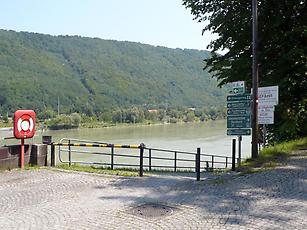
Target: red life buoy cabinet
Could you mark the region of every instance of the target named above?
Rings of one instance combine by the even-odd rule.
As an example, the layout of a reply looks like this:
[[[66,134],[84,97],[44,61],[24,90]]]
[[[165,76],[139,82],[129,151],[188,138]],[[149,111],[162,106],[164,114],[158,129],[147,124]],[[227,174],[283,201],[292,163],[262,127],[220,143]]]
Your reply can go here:
[[[20,139],[32,138],[33,137],[35,133],[35,129],[36,115],[34,111],[32,110],[17,110],[14,114],[14,128],[13,130],[15,138]]]

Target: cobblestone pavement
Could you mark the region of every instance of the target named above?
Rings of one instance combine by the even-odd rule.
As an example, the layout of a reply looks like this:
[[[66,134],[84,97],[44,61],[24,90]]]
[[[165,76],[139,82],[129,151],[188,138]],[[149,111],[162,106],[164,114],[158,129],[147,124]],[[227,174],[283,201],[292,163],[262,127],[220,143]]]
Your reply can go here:
[[[22,171],[13,171],[0,173],[0,229],[160,229],[301,229],[307,229],[307,157],[298,156],[291,158],[287,165],[271,170],[242,176],[234,175],[218,176],[212,175],[206,179],[206,175],[202,175],[203,180],[199,182],[195,181],[194,177],[163,174],[140,178],[120,177],[81,173],[64,172],[45,169]],[[172,211],[160,216],[150,216],[134,208],[146,204],[161,204],[171,207]]]

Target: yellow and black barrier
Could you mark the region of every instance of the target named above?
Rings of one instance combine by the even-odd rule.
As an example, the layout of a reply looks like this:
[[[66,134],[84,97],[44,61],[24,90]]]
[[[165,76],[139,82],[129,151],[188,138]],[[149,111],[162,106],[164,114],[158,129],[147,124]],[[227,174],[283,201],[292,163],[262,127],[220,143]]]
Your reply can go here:
[[[84,143],[60,143],[54,142],[49,145],[60,146],[65,146],[70,147],[68,146],[75,147],[96,147],[113,148],[123,148],[138,149],[143,148],[146,146],[141,144],[139,145],[130,145],[112,144],[102,144]]]

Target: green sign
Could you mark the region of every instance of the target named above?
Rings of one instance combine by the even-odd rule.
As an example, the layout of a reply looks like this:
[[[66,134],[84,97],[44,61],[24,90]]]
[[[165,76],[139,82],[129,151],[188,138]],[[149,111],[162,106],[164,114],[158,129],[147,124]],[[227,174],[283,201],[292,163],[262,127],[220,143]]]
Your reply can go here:
[[[227,96],[227,102],[242,102],[242,101],[244,102],[249,101],[250,103],[251,99],[251,94],[239,94],[237,95],[231,95]]]
[[[232,101],[234,102],[228,102],[227,104],[227,108],[236,108],[240,109],[249,108],[251,107],[251,102],[249,101],[242,102],[236,101]]]
[[[251,126],[251,119],[249,115],[244,115],[246,116],[228,116],[227,119],[227,128],[250,128]]]
[[[250,108],[245,108],[243,109],[239,108],[235,108],[233,109],[228,109],[227,111],[227,115],[230,116],[235,116],[250,115],[251,113],[251,112]]]
[[[251,135],[251,129],[227,129],[227,135],[231,136],[232,135],[240,136],[245,135]]]
[[[232,92],[235,94],[241,94],[245,93],[245,88],[243,87],[235,87],[237,88],[233,88]]]

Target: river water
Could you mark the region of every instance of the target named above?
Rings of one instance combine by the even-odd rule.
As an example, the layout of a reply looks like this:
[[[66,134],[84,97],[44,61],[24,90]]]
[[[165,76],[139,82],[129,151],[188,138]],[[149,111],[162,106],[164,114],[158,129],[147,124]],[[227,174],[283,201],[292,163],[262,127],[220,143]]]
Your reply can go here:
[[[106,128],[98,128],[82,129],[49,131],[41,132],[37,132],[35,138],[33,139],[26,140],[26,143],[37,142],[41,143],[41,135],[51,135],[54,141],[58,141],[62,138],[73,138],[99,141],[116,144],[137,144],[144,143],[146,147],[157,148],[162,148],[181,151],[196,152],[197,147],[200,147],[203,153],[227,156],[231,156],[231,144],[232,140],[235,136],[230,137],[226,135],[226,120],[220,120],[218,121],[213,121],[197,123],[167,124],[162,125],[126,126],[122,126]],[[251,147],[251,136],[243,136],[242,145],[242,158],[250,157]],[[6,136],[12,136],[12,131],[6,130],[2,130],[0,134],[2,138]],[[15,140],[1,140],[2,144],[19,143]]]

